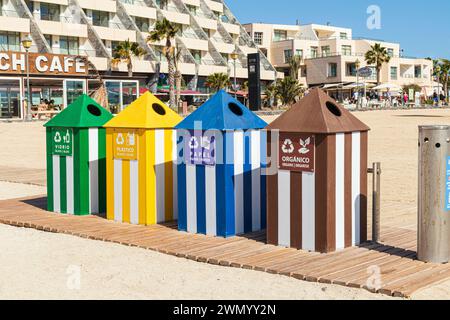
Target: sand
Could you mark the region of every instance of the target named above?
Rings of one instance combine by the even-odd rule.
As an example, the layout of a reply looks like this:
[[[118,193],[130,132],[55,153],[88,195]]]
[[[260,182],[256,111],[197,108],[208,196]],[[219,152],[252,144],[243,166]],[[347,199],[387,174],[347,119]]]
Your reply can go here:
[[[69,299],[88,298],[111,299],[117,298],[124,299],[344,299],[387,299],[388,297],[372,294],[366,291],[309,283],[283,277],[251,271],[219,267],[193,262],[139,249],[76,238],[69,236],[15,228],[0,225],[0,252],[2,264],[0,264],[0,298],[23,298],[42,299],[46,298]],[[369,138],[369,161],[382,161],[382,224],[396,224],[411,229],[416,229],[416,217],[418,140],[418,125],[450,124],[450,110],[406,111],[390,111],[358,112],[354,114],[372,128]],[[19,167],[45,169],[45,132],[42,122],[30,124],[0,122],[0,166]],[[12,198],[46,193],[41,187],[5,183],[0,184],[0,199]],[[413,299],[450,299],[450,281],[416,292]],[[67,270],[71,266],[76,271],[81,266],[81,290],[69,290],[66,285],[68,275]],[[267,122],[275,117],[265,117]]]

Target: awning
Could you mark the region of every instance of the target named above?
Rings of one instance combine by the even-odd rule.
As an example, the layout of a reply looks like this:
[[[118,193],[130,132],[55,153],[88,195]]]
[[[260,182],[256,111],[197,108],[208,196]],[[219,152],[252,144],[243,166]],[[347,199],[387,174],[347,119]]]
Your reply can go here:
[[[321,88],[325,90],[329,89],[333,89],[342,88],[343,84],[344,83],[341,83],[337,84],[326,84]]]
[[[393,91],[397,90],[399,91],[403,89],[398,85],[389,83],[384,83],[386,84],[382,84],[373,88],[375,90],[388,90]]]
[[[181,90],[180,95],[183,96],[209,96],[209,94],[207,94],[192,90]],[[158,91],[157,95],[161,95],[162,94],[167,95],[169,94],[169,90],[167,89],[158,89]],[[147,91],[149,90],[145,88],[146,92]]]

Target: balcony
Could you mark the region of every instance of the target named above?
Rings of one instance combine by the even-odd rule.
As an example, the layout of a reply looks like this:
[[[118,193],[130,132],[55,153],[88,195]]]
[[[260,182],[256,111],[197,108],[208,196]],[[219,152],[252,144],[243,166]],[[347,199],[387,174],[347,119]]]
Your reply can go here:
[[[65,36],[69,36],[87,38],[88,36],[87,26],[85,24],[81,24],[79,21],[75,21],[72,17],[67,17],[61,16],[60,21],[36,20],[43,34],[48,34]]]
[[[213,11],[219,12],[222,13],[224,8],[223,9],[223,4],[221,2],[209,0],[205,0],[205,2],[209,8]]]
[[[133,72],[140,73],[154,73],[155,71],[154,66],[150,61],[136,58],[132,58],[133,68]],[[126,73],[128,70],[126,63],[120,63],[113,67],[112,66],[112,70]]]
[[[189,25],[190,25],[190,18],[189,14],[184,13],[180,12],[176,6],[172,5],[169,5],[160,9],[162,11],[165,18],[171,22],[180,24]]]
[[[2,10],[1,13],[0,26],[0,30],[4,31],[19,32],[26,33],[30,33],[30,21],[25,17],[19,17],[18,13],[15,11]]]
[[[110,22],[109,27],[97,26],[93,27],[101,39],[105,40],[118,41],[124,41],[129,39],[129,40],[136,43],[136,31],[132,30],[128,30],[124,28],[121,24]]]
[[[208,42],[207,40],[198,39],[200,38],[192,31],[184,31],[180,36],[181,39],[188,49],[204,51],[209,51]]]
[[[222,24],[227,32],[231,34],[240,35],[240,27],[237,25],[229,23],[222,22]]]
[[[179,68],[180,72],[184,75],[195,75],[196,73],[196,65],[191,63],[186,63],[182,62],[184,63],[179,63]],[[168,73],[168,63],[164,61],[161,61],[161,67],[160,72],[163,73]]]
[[[227,42],[222,38],[218,36],[211,38],[211,41],[214,42],[214,45],[217,50],[221,53],[231,54],[235,49],[235,45],[232,43]]]
[[[127,12],[130,16],[133,16],[146,18],[154,20],[158,19],[157,18],[157,13],[155,8],[149,7],[148,7],[144,1],[140,0],[121,0],[121,1]]]
[[[199,9],[194,13],[192,13],[200,27],[211,30],[217,30],[218,26],[217,20],[216,19],[214,15],[208,15]]]
[[[96,10],[101,11],[116,12],[116,1],[112,0],[94,0],[96,1],[90,0],[78,0],[79,5],[83,8],[85,9]]]

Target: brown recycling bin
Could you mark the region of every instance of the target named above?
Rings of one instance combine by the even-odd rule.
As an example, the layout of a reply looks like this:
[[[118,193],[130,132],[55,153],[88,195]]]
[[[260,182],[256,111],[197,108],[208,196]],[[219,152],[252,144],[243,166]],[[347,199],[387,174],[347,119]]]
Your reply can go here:
[[[272,162],[269,166],[267,180],[267,231],[269,244],[326,253],[358,245],[367,240],[367,174],[368,152],[368,127],[321,90],[313,89],[309,94],[267,127],[268,133],[268,155]]]

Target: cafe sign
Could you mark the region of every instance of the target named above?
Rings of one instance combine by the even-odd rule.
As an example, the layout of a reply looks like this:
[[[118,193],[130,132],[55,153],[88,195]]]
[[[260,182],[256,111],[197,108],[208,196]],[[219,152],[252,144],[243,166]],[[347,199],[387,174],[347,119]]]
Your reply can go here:
[[[61,75],[77,75],[82,76],[87,74],[87,67],[85,62],[78,58],[78,59],[73,56],[51,54],[33,53],[29,53],[29,57],[28,62],[29,62],[30,74]],[[27,66],[26,53],[20,52],[0,52],[0,73],[25,74]]]
[[[301,172],[315,172],[315,136],[313,135],[289,133],[280,133],[279,142],[279,169],[281,170]]]

